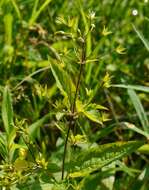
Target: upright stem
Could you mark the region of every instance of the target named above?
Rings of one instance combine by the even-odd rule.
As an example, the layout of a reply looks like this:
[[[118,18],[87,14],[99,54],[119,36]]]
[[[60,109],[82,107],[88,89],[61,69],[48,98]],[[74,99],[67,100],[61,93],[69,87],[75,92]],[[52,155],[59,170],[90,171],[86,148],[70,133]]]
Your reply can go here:
[[[64,177],[65,161],[67,149],[68,140],[70,131],[72,129],[74,129],[75,122],[74,121],[74,117],[73,117],[75,112],[75,108],[77,97],[79,90],[80,83],[81,81],[81,77],[83,70],[83,65],[84,65],[86,60],[85,47],[85,43],[83,43],[82,46],[82,51],[81,62],[79,72],[78,78],[76,86],[75,97],[74,95],[74,100],[71,107],[71,118],[70,116],[69,124],[66,137],[64,148],[63,160],[62,165],[62,176],[61,178],[63,181]]]
[[[70,121],[67,133],[64,147],[63,159],[62,166],[62,174],[61,178],[63,181],[64,177],[64,173],[65,165],[65,161],[67,149],[68,139],[70,131],[72,125],[72,121]]]
[[[81,81],[81,77],[83,69],[83,64],[81,64],[80,67],[79,71],[80,70],[78,77],[78,81],[77,82],[75,95],[73,104],[72,105],[71,112],[74,113],[75,111],[75,105],[78,93],[79,89],[80,81]]]

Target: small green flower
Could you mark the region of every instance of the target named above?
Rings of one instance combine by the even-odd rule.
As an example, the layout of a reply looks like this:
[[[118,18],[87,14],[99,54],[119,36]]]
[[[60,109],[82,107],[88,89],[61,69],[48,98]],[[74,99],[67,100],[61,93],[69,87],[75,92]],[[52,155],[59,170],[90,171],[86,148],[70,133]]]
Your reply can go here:
[[[95,19],[95,12],[94,11],[90,11],[89,14],[89,16],[88,16],[91,20]]]
[[[119,54],[126,54],[126,48],[125,48],[120,45],[116,48],[116,52]]]
[[[103,36],[107,36],[111,34],[112,32],[107,30],[109,29],[104,26],[102,33]]]
[[[103,87],[105,88],[109,88],[111,85],[111,77],[108,72],[107,72],[103,79]]]

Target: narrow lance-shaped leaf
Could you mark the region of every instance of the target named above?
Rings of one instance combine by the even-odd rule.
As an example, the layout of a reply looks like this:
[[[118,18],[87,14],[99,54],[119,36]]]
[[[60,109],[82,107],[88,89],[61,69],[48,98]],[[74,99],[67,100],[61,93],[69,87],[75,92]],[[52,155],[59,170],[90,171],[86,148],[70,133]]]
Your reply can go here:
[[[144,92],[149,93],[149,87],[145,86],[137,85],[132,85],[118,84],[114,84],[110,86],[112,87],[123,88],[127,89],[131,89],[139,91],[143,91]]]
[[[149,133],[149,122],[146,115],[143,107],[139,98],[134,90],[130,89],[128,89],[128,91],[129,97],[130,97],[136,111],[141,123],[144,130],[148,133]]]
[[[41,13],[49,4],[49,2],[50,4],[52,0],[45,0],[45,2],[41,5],[39,9],[35,11],[33,15],[31,17],[29,21],[29,26],[32,26],[34,24]]]
[[[138,152],[142,154],[146,154],[149,155],[149,144],[145,144],[139,148],[138,151]]]
[[[146,40],[144,36],[133,24],[133,27],[138,36],[141,40],[148,51],[149,51],[149,43],[147,39]]]
[[[19,7],[15,0],[11,0],[13,6],[19,19],[21,20],[21,13],[19,9]]]
[[[2,108],[2,118],[4,125],[5,130],[7,134],[10,134],[12,128],[13,122],[13,112],[12,103],[11,94],[7,85],[4,89],[3,95]]]
[[[0,154],[3,159],[6,159],[7,152],[6,148],[5,144],[6,146],[6,134],[2,133],[0,133]]]
[[[61,92],[64,96],[69,98],[73,95],[75,91],[75,87],[72,81],[71,80],[70,76],[68,75],[60,65],[53,63],[51,63],[51,70],[54,77],[56,81],[57,86]]]
[[[95,136],[92,137],[94,141],[99,141],[97,140],[101,139],[106,136],[113,132],[117,127],[118,129],[118,126],[114,125],[109,125],[111,126],[107,126],[103,128],[102,128],[93,135]]]
[[[109,164],[114,161],[120,159],[125,156],[128,155],[139,148],[140,146],[144,144],[144,142],[134,141],[130,141],[128,142],[119,142],[101,145],[97,147],[93,148],[92,148],[89,150],[84,151],[80,154],[78,155],[76,159],[72,159],[76,161],[71,161],[70,166],[71,164],[72,170],[73,172],[69,174],[69,177],[73,178],[78,177],[82,177],[88,175],[92,172],[97,170],[108,164]]]
[[[12,30],[13,18],[12,14],[9,13],[5,15],[4,18],[5,32],[5,44],[9,46],[12,44]]]
[[[149,133],[148,133],[142,129],[139,128],[134,125],[134,124],[126,122],[121,123],[124,124],[124,125],[126,128],[138,133],[144,136],[148,139],[149,139]]]
[[[82,113],[90,120],[99,124],[102,124],[102,119],[99,112],[96,110],[87,110]]]
[[[147,183],[148,185],[149,173],[149,165],[147,164],[146,164],[143,169],[140,174],[134,182],[132,186],[131,185],[131,190],[138,190],[142,189],[143,190],[148,189],[147,186],[148,186]]]
[[[34,123],[29,126],[28,129],[29,136],[33,139],[36,137],[37,137],[38,132],[41,126],[50,118],[51,114],[50,112],[49,114],[48,114],[44,116],[40,119],[38,120]]]
[[[82,105],[84,104],[79,100],[76,101],[76,106],[78,113],[82,113],[85,116],[90,120],[99,124],[102,124],[103,120],[103,119],[99,111],[97,110],[107,110],[107,108],[106,107],[93,103],[95,104],[91,104],[85,105],[87,104]]]

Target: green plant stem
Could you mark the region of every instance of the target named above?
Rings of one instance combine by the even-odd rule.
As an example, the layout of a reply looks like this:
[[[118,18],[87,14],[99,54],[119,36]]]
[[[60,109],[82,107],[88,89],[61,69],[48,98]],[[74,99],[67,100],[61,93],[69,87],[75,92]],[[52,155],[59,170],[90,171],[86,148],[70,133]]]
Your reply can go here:
[[[82,51],[81,62],[79,72],[78,79],[77,81],[75,94],[73,103],[71,107],[71,115],[68,128],[65,142],[64,149],[63,159],[62,166],[62,176],[61,178],[63,181],[64,177],[65,161],[66,157],[67,149],[68,140],[70,131],[72,129],[74,130],[75,123],[74,118],[75,108],[77,97],[79,91],[80,81],[81,83],[81,78],[83,70],[83,67],[85,63],[86,59],[85,47],[85,43],[83,43],[82,46]]]
[[[72,123],[71,125],[72,122],[70,122],[67,133],[64,147],[63,159],[62,166],[62,177],[61,178],[63,181],[64,177],[64,173],[65,165],[65,161],[67,149],[68,140],[71,127]]]
[[[72,114],[74,114],[75,110],[75,106],[78,93],[79,89],[79,86],[81,81],[81,77],[83,70],[83,64],[80,65],[80,70],[77,83],[76,88],[75,96],[74,99],[71,110]]]

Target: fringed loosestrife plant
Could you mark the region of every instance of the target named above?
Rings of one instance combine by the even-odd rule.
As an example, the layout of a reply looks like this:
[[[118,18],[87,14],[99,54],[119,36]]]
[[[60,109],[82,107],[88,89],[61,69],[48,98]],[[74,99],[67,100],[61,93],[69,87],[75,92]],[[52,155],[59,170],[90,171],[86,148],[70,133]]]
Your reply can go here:
[[[0,79],[1,110],[0,149],[0,189],[5,190],[27,190],[31,189],[54,190],[79,190],[120,189],[116,178],[117,172],[123,172],[129,177],[133,177],[140,173],[139,183],[146,184],[145,174],[148,175],[149,170],[147,165],[143,171],[129,167],[133,165],[132,153],[137,151],[140,157],[143,152],[148,153],[149,125],[148,119],[139,97],[136,93],[137,90],[145,93],[149,92],[148,87],[144,86],[117,84],[112,84],[112,78],[110,72],[106,70],[105,62],[109,59],[109,55],[101,55],[105,49],[110,51],[110,54],[116,60],[120,56],[124,56],[127,52],[121,43],[115,48],[115,42],[110,41],[115,34],[106,22],[101,23],[101,31],[98,30],[97,21],[100,17],[96,15],[94,11],[90,11],[87,15],[85,9],[86,6],[83,1],[77,0],[77,4],[73,2],[61,1],[62,9],[53,0],[46,0],[42,2],[38,0],[32,1],[30,6],[28,2],[6,1],[0,0],[0,13],[3,17],[3,22],[0,22],[4,29],[0,35],[0,72],[5,77]],[[139,119],[142,129],[126,121],[122,122],[118,116],[114,106],[113,100],[121,102],[119,95],[113,98],[112,89],[121,88],[127,89],[127,95],[131,101]],[[136,32],[147,48],[148,46],[143,35],[134,27]],[[142,138],[131,141],[133,133],[138,133]],[[68,15],[66,7],[69,6],[73,12]],[[89,3],[96,9],[94,0]],[[110,50],[106,46],[111,42]],[[53,21],[54,15],[58,16]],[[5,43],[1,45],[1,39]],[[144,155],[141,159],[147,159]],[[75,12],[72,5],[75,5]],[[127,131],[128,136],[124,137]],[[105,6],[106,0],[102,5]],[[112,3],[113,7],[117,5]],[[116,40],[116,43],[121,40]]]

